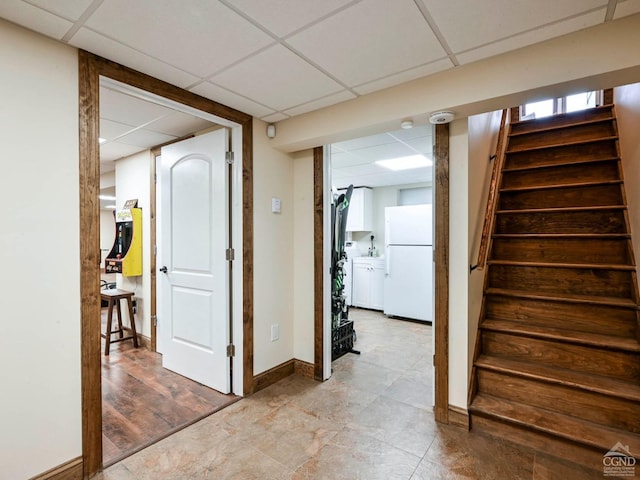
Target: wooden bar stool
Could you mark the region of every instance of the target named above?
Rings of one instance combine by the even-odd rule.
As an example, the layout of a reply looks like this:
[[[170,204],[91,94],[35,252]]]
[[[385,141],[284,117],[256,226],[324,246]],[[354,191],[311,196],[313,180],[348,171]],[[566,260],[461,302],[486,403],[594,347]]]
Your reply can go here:
[[[110,344],[127,340],[133,340],[134,347],[138,349],[138,342],[135,324],[132,299],[134,292],[116,289],[101,290],[101,299],[107,303],[108,310],[106,332],[100,335],[105,339],[105,356],[109,356]],[[122,323],[122,314],[120,300],[126,300],[127,302],[131,327],[124,327]],[[118,327],[116,330],[112,330],[112,318],[114,303],[116,307]],[[130,330],[131,336],[124,336],[124,330]],[[113,334],[118,334],[118,338],[111,340]]]

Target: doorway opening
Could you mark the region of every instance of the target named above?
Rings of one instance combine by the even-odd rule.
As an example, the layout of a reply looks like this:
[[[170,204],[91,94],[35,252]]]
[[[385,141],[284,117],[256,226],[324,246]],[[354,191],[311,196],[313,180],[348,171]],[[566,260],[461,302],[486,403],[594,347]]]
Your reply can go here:
[[[435,217],[432,213],[435,198],[433,166],[434,132],[431,126],[424,125],[408,130],[402,130],[339,143],[327,147],[322,167],[327,175],[323,195],[325,209],[330,209],[330,202],[342,200],[343,189],[353,184],[346,224],[344,275],[342,279],[345,317],[353,321],[355,331],[353,349],[358,350],[357,342],[358,322],[370,322],[385,325],[388,335],[381,331],[374,351],[363,352],[355,361],[385,363],[382,357],[399,359],[393,352],[402,352],[401,339],[406,335],[423,335],[424,345],[407,356],[399,367],[409,370],[415,364],[420,366],[420,374],[412,376],[411,381],[424,392],[430,391],[428,403],[433,406],[434,304],[435,294],[433,248]],[[325,294],[324,317],[325,340],[333,335],[327,336],[327,323],[332,327],[331,312],[335,298],[327,303]],[[325,366],[336,354],[325,341],[324,349],[325,379],[332,368]],[[362,328],[369,335],[377,335],[368,328]],[[331,241],[325,236],[325,251]],[[325,293],[330,287],[325,277]],[[351,354],[339,351],[337,356]],[[421,233],[413,238],[411,233]],[[403,238],[404,233],[412,238]]]
[[[235,355],[231,357],[234,392],[240,395],[251,393],[253,385],[252,338],[253,319],[252,314],[253,280],[250,262],[252,250],[252,117],[97,56],[79,51],[80,157],[81,226],[80,230],[82,323],[81,328],[83,428],[83,475],[87,479],[102,469],[102,427],[101,326],[98,320],[101,314],[100,275],[100,212],[98,198],[100,193],[99,142],[100,118],[100,78],[124,84],[129,90],[157,104],[212,121],[218,125],[230,128],[236,153],[230,176],[234,185],[232,202],[237,213],[231,219],[235,253],[235,264],[231,300],[235,310],[233,336]]]

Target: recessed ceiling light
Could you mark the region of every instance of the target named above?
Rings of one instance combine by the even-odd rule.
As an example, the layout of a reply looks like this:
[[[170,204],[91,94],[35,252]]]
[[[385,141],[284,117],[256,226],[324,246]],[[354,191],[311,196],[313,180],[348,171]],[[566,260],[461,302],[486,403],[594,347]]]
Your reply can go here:
[[[100,137],[99,140],[99,144],[103,144],[103,143],[107,142],[107,139]]]
[[[116,197],[115,196],[103,195],[99,195],[99,199],[101,200],[114,201],[116,200]]]
[[[412,120],[405,120],[401,122],[401,128],[404,129],[412,129],[414,124]]]
[[[414,155],[412,156],[401,157],[385,160],[381,160],[374,162],[378,165],[385,168],[396,171],[427,167],[433,165],[433,162],[429,159],[422,155]]]
[[[103,208],[107,209],[111,209],[115,210],[117,208],[116,205],[107,205]]]

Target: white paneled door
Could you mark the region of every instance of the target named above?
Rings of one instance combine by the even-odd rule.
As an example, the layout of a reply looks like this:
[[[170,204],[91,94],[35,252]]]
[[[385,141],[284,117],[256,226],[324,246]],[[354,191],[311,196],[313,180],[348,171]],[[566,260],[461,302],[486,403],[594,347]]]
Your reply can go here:
[[[160,317],[164,367],[224,393],[230,392],[230,360],[226,350],[229,343],[229,263],[226,259],[229,235],[228,171],[225,155],[228,145],[228,130],[222,129],[161,148],[161,167],[162,196],[161,205],[162,258],[158,259],[160,271],[158,275],[162,307],[162,313]]]

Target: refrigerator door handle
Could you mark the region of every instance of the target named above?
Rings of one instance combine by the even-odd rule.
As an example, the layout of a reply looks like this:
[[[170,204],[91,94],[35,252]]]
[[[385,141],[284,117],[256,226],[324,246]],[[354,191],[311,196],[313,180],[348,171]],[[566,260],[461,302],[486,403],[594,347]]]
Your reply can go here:
[[[389,276],[391,275],[390,268],[390,253],[391,249],[387,246],[386,250],[385,259],[385,276]]]

